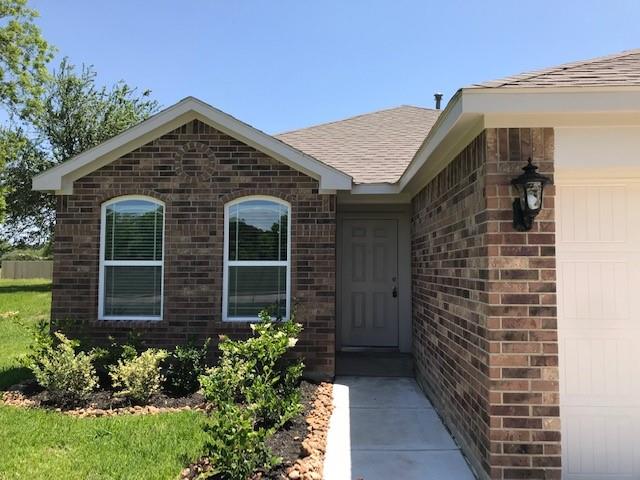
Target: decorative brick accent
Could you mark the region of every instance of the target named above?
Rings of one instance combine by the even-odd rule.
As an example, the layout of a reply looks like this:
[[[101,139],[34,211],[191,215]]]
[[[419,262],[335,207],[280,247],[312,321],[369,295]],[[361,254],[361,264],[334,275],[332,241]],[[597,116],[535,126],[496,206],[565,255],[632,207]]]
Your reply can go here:
[[[544,210],[536,220],[532,232],[516,232],[512,226],[512,203],[514,195],[509,183],[530,156],[545,174],[553,174],[553,129],[532,128],[528,129],[490,129],[483,132],[413,199],[412,225],[414,348],[418,379],[437,406],[481,478],[504,479],[527,478],[560,479],[560,452],[555,281],[554,188],[545,189]]]
[[[316,180],[287,166],[199,121],[193,121],[147,144],[75,182],[73,195],[58,197],[53,280],[52,319],[65,324],[75,334],[89,336],[104,343],[109,335],[122,338],[131,330],[140,332],[149,344],[168,347],[193,339],[203,339],[209,336],[216,342],[219,334],[238,336],[248,335],[247,323],[226,323],[221,321],[223,257],[224,204],[231,199],[246,195],[269,195],[284,199],[291,203],[292,294],[297,308],[297,318],[304,326],[304,332],[296,350],[305,358],[308,373],[320,377],[333,376],[335,351],[335,253],[336,201],[334,195],[319,194]],[[133,321],[97,321],[100,224],[101,203],[111,198],[127,194],[146,195],[160,199],[166,203],[165,226],[164,313],[161,322]]]

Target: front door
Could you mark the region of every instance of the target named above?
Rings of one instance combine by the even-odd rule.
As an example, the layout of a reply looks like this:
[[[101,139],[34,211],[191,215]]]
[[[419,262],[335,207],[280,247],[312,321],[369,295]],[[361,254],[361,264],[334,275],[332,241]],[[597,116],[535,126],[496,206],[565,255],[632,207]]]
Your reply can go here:
[[[398,309],[397,236],[398,226],[396,220],[386,219],[344,219],[342,225],[342,252],[340,269],[341,273],[341,342],[343,347],[398,347]]]

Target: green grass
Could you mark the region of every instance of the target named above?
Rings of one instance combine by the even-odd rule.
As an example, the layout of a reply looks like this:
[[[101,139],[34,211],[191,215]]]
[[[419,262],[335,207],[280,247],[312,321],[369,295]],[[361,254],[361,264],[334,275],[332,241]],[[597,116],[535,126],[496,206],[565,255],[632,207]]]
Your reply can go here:
[[[83,419],[70,417],[59,413],[36,410],[22,410],[7,406],[0,406],[0,479],[140,479],[175,479],[182,467],[199,456],[205,439],[201,427],[202,415],[196,412],[188,412],[141,416],[122,416],[110,418]]]
[[[47,280],[12,280],[0,279],[0,391],[30,376],[27,369],[20,367],[18,360],[20,356],[25,354],[32,337],[31,329],[41,320],[49,319],[51,296],[51,283]]]
[[[187,412],[141,416],[126,415],[117,417],[88,419],[71,417],[60,413],[34,409],[25,409],[0,405],[0,480],[64,478],[70,480],[143,479],[174,479],[185,465],[202,455],[205,438],[202,428],[203,414],[196,412]],[[30,328],[40,320],[48,318],[50,306],[50,282],[42,280],[0,280],[0,390],[29,376],[29,371],[20,367],[17,359],[24,354],[31,339]]]

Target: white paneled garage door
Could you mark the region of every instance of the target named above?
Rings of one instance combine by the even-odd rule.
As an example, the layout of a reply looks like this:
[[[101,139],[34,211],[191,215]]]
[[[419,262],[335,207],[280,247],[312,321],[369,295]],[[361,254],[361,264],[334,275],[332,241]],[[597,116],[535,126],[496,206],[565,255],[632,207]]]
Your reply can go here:
[[[560,397],[562,422],[563,478],[573,480],[640,479],[640,179],[637,173],[619,173],[609,179],[592,171],[589,177],[562,175],[557,177],[557,237],[560,376]]]

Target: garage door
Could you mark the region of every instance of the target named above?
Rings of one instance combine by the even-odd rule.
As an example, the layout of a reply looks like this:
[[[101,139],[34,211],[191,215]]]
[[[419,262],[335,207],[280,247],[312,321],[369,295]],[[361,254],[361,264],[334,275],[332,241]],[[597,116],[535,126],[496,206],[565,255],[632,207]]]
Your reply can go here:
[[[557,236],[560,378],[560,395],[562,426],[563,470],[565,479],[640,479],[640,179],[637,174],[620,176],[608,180],[600,175],[592,175],[590,179],[565,176],[557,178]]]

